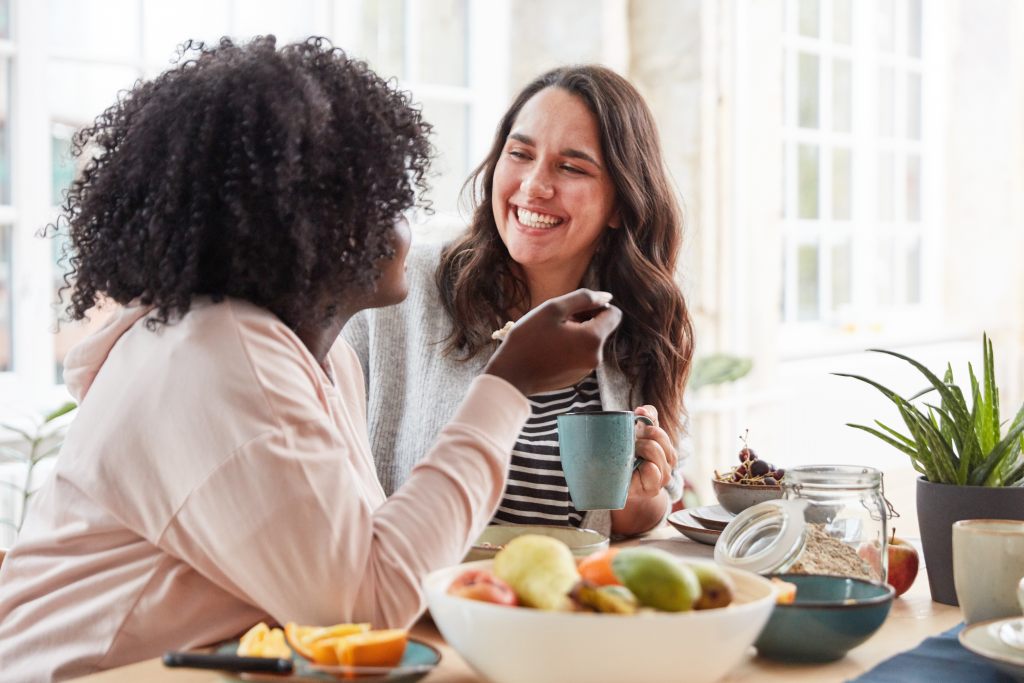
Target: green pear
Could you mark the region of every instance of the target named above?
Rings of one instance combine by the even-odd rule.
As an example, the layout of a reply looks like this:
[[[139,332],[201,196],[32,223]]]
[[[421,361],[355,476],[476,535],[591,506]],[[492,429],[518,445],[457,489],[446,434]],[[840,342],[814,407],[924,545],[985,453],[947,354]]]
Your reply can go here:
[[[574,557],[566,544],[550,537],[533,534],[525,534],[510,541],[495,556],[493,568],[495,575],[510,585],[524,605],[548,611],[572,609],[572,603],[567,594],[580,578]]]
[[[673,612],[690,611],[701,597],[701,586],[694,571],[663,550],[652,548],[627,548],[619,552],[612,561],[613,572],[637,598],[640,604],[664,611]]]
[[[694,604],[694,608],[698,610],[725,607],[731,603],[735,594],[735,590],[733,582],[726,572],[716,565],[696,563],[689,565],[697,577],[701,588],[700,598]]]

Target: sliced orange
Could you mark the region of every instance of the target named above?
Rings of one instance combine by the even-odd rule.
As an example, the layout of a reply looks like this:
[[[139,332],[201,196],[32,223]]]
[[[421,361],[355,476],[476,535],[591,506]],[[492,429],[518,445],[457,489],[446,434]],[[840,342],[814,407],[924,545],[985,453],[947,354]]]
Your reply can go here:
[[[365,632],[370,629],[370,623],[344,623],[325,627],[301,626],[289,621],[285,627],[285,635],[288,642],[297,653],[306,658],[319,664],[333,665],[338,663],[337,656],[335,651],[337,639],[351,635]]]
[[[285,641],[285,635],[280,628],[270,629],[265,622],[260,622],[249,630],[241,637],[236,653],[241,656],[285,658],[291,658],[291,651]]]
[[[372,630],[339,638],[336,645],[337,662],[343,665],[392,667],[398,665],[402,658],[406,647],[407,639],[407,631],[403,629]]]

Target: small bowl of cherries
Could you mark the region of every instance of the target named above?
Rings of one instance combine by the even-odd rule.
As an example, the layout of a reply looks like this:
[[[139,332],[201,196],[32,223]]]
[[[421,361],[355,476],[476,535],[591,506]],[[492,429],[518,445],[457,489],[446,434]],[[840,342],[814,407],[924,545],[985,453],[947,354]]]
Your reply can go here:
[[[740,438],[743,442],[743,447],[739,452],[739,464],[723,472],[716,471],[712,481],[712,485],[720,505],[728,512],[736,514],[751,506],[765,501],[782,497],[782,483],[786,471],[759,457],[747,443],[747,434]]]

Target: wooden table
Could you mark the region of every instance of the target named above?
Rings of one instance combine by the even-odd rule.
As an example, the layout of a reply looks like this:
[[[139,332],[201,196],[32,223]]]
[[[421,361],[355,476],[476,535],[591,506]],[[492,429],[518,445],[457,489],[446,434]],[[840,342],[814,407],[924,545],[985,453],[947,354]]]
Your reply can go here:
[[[728,683],[744,681],[789,682],[809,681],[823,683],[844,681],[866,671],[891,656],[914,647],[927,637],[950,629],[962,620],[958,608],[931,602],[926,575],[923,565],[911,590],[895,602],[887,620],[877,634],[836,663],[805,665],[775,663],[757,657],[752,646],[746,659],[721,682]],[[223,683],[223,676],[215,672],[164,668],[159,659],[154,659],[94,675],[78,680],[90,683],[134,683],[141,680],[150,683]],[[480,679],[457,653],[445,644],[432,622],[423,619],[410,630],[413,636],[436,646],[442,652],[442,660],[437,669],[424,679],[424,683],[480,683]],[[693,557],[711,557],[711,548],[681,537],[670,527],[662,527],[643,538],[623,545],[654,545],[680,556]]]

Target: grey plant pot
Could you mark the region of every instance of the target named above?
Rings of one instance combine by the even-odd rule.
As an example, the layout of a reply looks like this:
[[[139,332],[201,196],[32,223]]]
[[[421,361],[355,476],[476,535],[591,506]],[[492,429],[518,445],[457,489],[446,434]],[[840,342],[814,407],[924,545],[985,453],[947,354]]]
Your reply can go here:
[[[958,605],[953,576],[952,547],[952,526],[954,522],[969,519],[1003,519],[1024,520],[1024,487],[998,487],[960,486],[929,482],[919,477],[917,485],[917,509],[924,557],[932,598],[936,602],[951,605]]]

